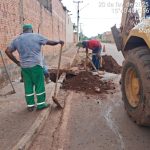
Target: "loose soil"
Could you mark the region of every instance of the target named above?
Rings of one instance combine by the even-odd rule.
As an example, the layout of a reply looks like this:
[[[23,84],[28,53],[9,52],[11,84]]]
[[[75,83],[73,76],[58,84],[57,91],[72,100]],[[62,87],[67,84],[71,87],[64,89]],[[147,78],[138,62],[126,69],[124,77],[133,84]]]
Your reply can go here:
[[[122,67],[114,60],[112,56],[107,55],[103,55],[105,56],[102,56],[103,63],[102,68],[102,70],[106,70],[104,71],[111,73],[120,74],[121,72]]]
[[[113,82],[111,81],[103,81],[100,77],[96,75],[92,75],[92,73],[90,72],[82,71],[84,72],[80,72],[78,75],[74,76],[73,77],[68,79],[64,82],[62,87],[63,89],[72,90],[85,92],[87,94],[94,94],[107,93],[108,90],[114,90],[115,88],[115,86]]]

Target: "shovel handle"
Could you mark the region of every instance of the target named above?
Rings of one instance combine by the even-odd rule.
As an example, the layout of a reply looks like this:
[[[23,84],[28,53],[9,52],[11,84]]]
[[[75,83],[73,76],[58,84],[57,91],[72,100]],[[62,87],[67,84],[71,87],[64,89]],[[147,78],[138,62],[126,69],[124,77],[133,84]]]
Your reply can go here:
[[[56,97],[57,90],[58,78],[59,78],[60,66],[61,62],[62,50],[63,45],[61,45],[59,55],[58,65],[57,72],[56,80],[54,92],[54,97]]]
[[[0,53],[2,60],[6,73],[8,77],[8,79],[10,83],[13,90],[13,91],[11,92],[16,93],[13,85],[8,72],[7,69],[6,64],[5,64],[3,56],[1,51],[0,49]]]

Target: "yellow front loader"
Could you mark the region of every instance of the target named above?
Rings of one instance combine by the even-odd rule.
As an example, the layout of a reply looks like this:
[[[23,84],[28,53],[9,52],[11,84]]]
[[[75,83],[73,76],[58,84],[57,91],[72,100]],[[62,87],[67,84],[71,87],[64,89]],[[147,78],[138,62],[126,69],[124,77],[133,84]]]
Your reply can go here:
[[[116,26],[112,27],[112,33],[118,50],[122,52],[125,58],[125,60],[123,63],[123,67],[121,77],[121,82],[122,100],[123,98],[125,108],[130,117],[139,125],[150,126],[150,0],[144,0],[140,1],[132,0],[124,0],[123,5],[122,15],[121,26],[118,30]],[[140,10],[141,14],[139,14],[137,9],[136,7],[137,5],[141,7]]]

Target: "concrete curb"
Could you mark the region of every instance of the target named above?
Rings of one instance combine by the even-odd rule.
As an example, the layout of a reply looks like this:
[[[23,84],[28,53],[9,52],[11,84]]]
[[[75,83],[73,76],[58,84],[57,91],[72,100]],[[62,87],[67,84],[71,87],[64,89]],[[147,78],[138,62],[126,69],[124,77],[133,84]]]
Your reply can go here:
[[[40,130],[43,126],[49,115],[51,111],[52,105],[54,104],[52,98],[54,92],[54,88],[55,84],[54,83],[49,83],[54,85],[52,85],[52,89],[49,97],[50,97],[47,102],[51,104],[50,108],[48,109],[42,110],[40,114],[38,116],[35,121],[29,129],[19,141],[12,149],[13,150],[28,150],[36,136],[37,136]],[[66,73],[63,73],[60,77],[58,81],[57,93],[58,93],[62,84],[64,79],[65,79],[66,75]],[[72,65],[75,58],[77,54],[76,52],[69,64],[70,68],[71,66]]]

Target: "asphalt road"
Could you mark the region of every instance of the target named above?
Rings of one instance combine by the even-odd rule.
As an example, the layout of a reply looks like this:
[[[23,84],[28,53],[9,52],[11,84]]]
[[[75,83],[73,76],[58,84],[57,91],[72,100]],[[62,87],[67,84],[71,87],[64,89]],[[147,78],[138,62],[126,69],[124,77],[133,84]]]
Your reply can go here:
[[[109,94],[90,95],[86,95],[83,93],[79,93],[61,90],[59,95],[59,99],[65,103],[63,110],[58,110],[54,107],[49,117],[39,135],[34,142],[30,149],[31,150],[67,150],[150,150],[150,141],[149,143],[150,135],[150,128],[146,127],[140,127],[135,124],[127,115],[122,102],[120,87],[119,83],[120,75],[108,74],[106,72],[105,76],[108,81],[110,79],[114,81],[116,88],[114,91],[109,91]],[[117,61],[121,63],[123,61],[123,57],[115,50],[115,46],[109,44],[105,46],[111,51],[106,53],[108,54],[116,55],[114,56],[119,59]]]

